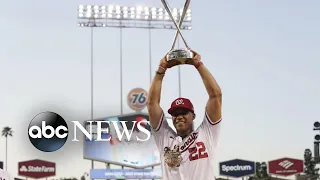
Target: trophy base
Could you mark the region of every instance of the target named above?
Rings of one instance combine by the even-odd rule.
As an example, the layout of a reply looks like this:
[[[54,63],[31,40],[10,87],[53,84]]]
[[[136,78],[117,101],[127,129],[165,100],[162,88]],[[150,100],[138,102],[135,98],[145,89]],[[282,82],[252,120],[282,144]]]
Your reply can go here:
[[[190,50],[186,49],[174,49],[176,50],[172,50],[168,53],[167,58],[168,63],[170,61],[179,61],[181,65],[182,64],[185,64],[187,60],[191,60],[193,58],[193,54]]]

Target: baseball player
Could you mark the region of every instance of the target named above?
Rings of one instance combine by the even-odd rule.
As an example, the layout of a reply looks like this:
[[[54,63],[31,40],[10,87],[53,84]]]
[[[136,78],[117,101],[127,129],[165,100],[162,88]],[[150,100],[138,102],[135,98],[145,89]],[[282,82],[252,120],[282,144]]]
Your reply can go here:
[[[149,90],[148,105],[148,111],[151,125],[153,129],[153,137],[154,137],[161,156],[162,180],[214,180],[214,165],[215,151],[217,144],[222,116],[221,114],[222,94],[219,86],[211,74],[201,61],[200,55],[193,51],[194,55],[193,59],[187,62],[187,64],[193,65],[200,75],[208,94],[208,100],[204,111],[204,118],[200,126],[195,130],[193,126],[193,122],[196,117],[193,105],[189,99],[180,97],[173,101],[168,112],[172,117],[173,124],[175,128],[176,132],[169,126],[162,108],[160,106],[160,99],[162,82],[167,70],[178,64],[169,62],[164,57],[160,62],[160,64]]]
[[[13,180],[12,176],[6,171],[0,168],[0,180]]]

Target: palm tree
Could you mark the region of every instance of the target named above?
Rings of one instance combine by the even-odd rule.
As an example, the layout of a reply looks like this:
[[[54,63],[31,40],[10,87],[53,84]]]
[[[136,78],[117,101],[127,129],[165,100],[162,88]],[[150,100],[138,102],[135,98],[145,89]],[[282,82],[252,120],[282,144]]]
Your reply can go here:
[[[13,134],[12,128],[8,127],[4,127],[2,131],[2,137],[3,135],[6,139],[6,162],[5,160],[6,166],[6,172],[7,170],[8,165],[7,156],[7,151],[8,147],[7,142],[8,136],[11,136],[12,138]]]
[[[269,177],[267,166],[267,163],[265,162],[256,162],[255,169],[255,174],[254,176],[250,176],[248,180],[253,180],[258,179],[265,178]]]
[[[262,162],[260,165],[261,170],[260,173],[262,178],[269,177],[268,171],[267,164],[266,162]]]

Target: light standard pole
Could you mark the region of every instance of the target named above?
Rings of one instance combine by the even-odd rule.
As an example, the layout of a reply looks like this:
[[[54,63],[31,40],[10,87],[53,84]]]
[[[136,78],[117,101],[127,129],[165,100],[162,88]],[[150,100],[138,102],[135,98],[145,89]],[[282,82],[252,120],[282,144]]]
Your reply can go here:
[[[319,132],[315,135],[314,140],[314,158],[317,164],[318,163],[320,162],[319,159],[320,161],[319,152],[320,136],[319,131],[320,133],[320,123],[318,122],[314,122],[314,125],[313,130]]]
[[[149,70],[150,76],[149,80],[151,84],[152,75],[151,34],[151,29],[167,29],[176,30],[174,25],[167,12],[162,8],[148,7],[144,7],[140,6],[134,7],[115,5],[110,4],[108,5],[79,5],[78,10],[78,27],[87,27],[91,28],[91,118],[93,121],[93,71],[93,38],[94,28],[101,28],[105,27],[112,28],[120,28],[120,97],[120,104],[121,114],[123,114],[123,87],[122,58],[122,32],[123,28],[130,28],[149,29]],[[191,11],[192,10],[188,9],[186,16],[181,27],[182,30],[191,30],[192,28],[191,24],[192,20],[191,15]],[[182,13],[183,9],[172,8],[171,10],[176,21],[179,21]],[[181,96],[181,92],[180,69],[179,70],[179,96]],[[94,169],[94,164],[92,159],[91,164],[91,168]],[[108,162],[106,167],[110,167]]]

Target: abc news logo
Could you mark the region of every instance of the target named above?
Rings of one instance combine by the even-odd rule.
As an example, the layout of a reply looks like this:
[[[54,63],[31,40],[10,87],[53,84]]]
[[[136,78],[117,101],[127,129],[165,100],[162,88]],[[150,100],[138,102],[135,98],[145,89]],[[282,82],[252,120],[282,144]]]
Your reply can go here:
[[[29,139],[33,146],[39,150],[45,152],[52,152],[58,150],[63,147],[66,142],[68,138],[68,126],[65,120],[59,115],[53,112],[44,112],[35,116],[30,123],[28,129],[28,133]],[[109,128],[102,128],[102,124],[106,123],[110,125],[110,121],[89,121],[89,133],[78,121],[72,121],[74,125],[74,136],[72,141],[79,141],[76,136],[77,129],[81,131],[91,142],[94,136],[93,129],[93,123],[97,123],[97,137],[94,141],[110,141],[111,137],[107,139],[102,139],[102,133],[109,133]],[[111,121],[117,135],[117,138],[121,141],[124,135],[126,136],[126,140],[130,141],[133,130],[129,131],[126,125],[126,121],[120,121],[121,125],[116,121]],[[138,136],[136,137],[137,141],[146,141],[150,139],[152,133],[141,123],[149,123],[145,121],[141,121],[136,124],[136,121],[133,121],[133,126],[138,128],[139,131],[147,135],[147,138],[141,140]]]

